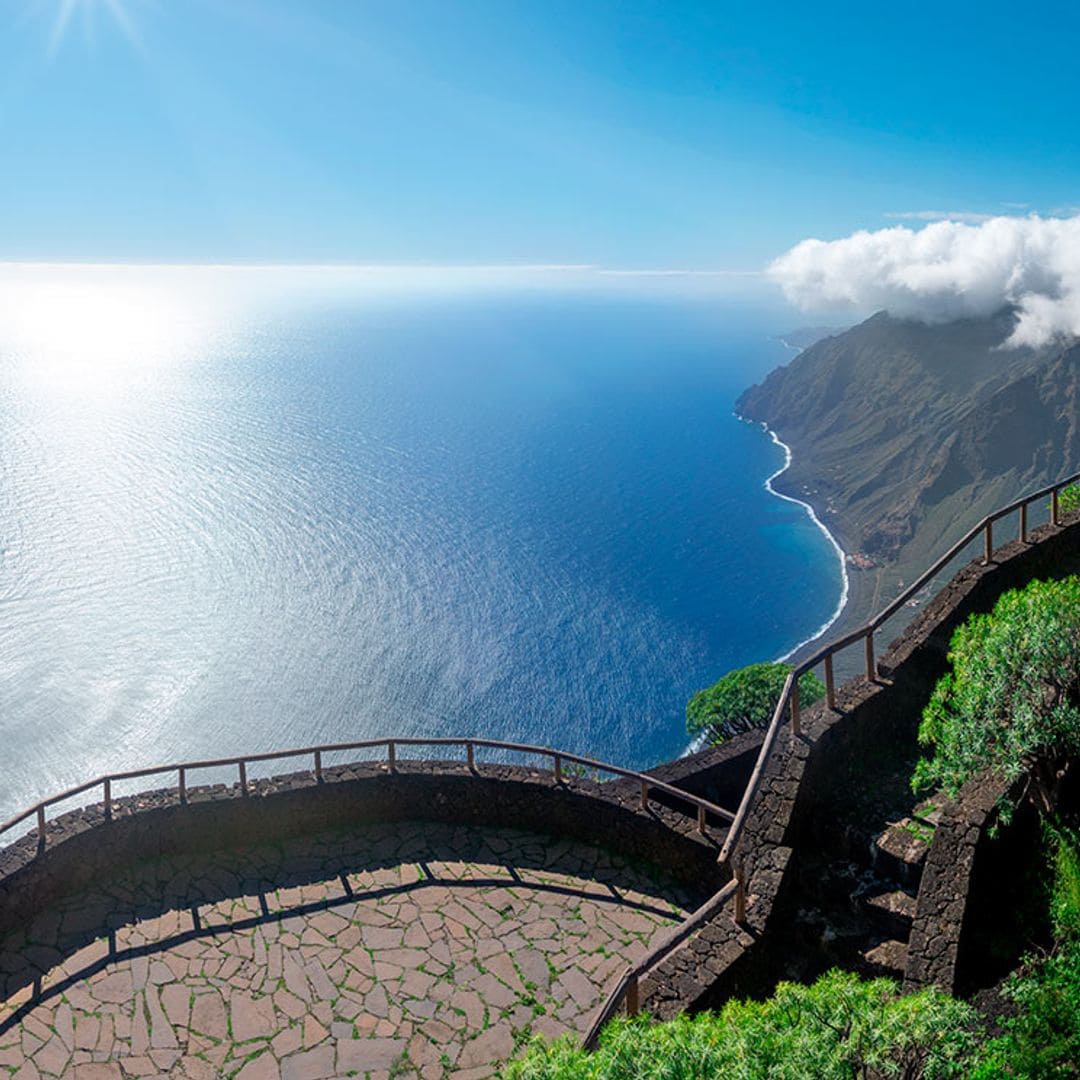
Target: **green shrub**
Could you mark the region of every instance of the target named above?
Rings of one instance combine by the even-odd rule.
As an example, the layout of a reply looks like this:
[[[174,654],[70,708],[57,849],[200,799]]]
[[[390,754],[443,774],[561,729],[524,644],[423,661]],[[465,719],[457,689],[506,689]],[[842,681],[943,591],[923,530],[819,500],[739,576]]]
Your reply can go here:
[[[976,1015],[971,1007],[934,989],[900,997],[895,984],[885,978],[866,982],[849,973],[834,970],[810,986],[782,982],[768,1001],[730,1001],[719,1014],[706,1013],[653,1026],[646,1018],[614,1020],[604,1031],[599,1048],[592,1056],[581,1051],[569,1036],[550,1044],[535,1040],[522,1059],[507,1066],[505,1076],[512,1080],[691,1080],[714,1077],[735,1080],[852,1080],[866,1076],[928,1078],[960,1077],[974,1047]]]
[[[1056,818],[1059,791],[1080,745],[1080,579],[1072,577],[1063,580],[1031,583],[1023,589],[1004,593],[990,614],[974,615],[953,634],[949,656],[953,670],[939,681],[923,714],[919,735],[922,745],[933,748],[932,756],[919,760],[912,783],[916,791],[939,785],[954,794],[965,781],[988,768],[1010,782],[1028,776],[1027,794],[1046,819]]]
[[[998,1077],[1015,1077],[1031,1080],[1042,1078],[1080,1076],[1080,942],[1073,938],[1060,946],[1057,951],[1042,961],[1032,963],[1023,971],[1012,976],[1005,987],[1005,994],[1015,1001],[1020,1011],[1017,1015],[1003,1021],[1004,1034],[988,1042],[981,1060],[971,1073],[978,1080],[991,1080]]]
[[[1080,484],[1074,484],[1059,490],[1059,508],[1062,513],[1069,512],[1080,508]]]
[[[694,694],[686,708],[687,731],[693,736],[704,735],[715,745],[746,731],[768,726],[790,671],[789,665],[776,662],[754,664],[730,672],[712,686]],[[826,687],[809,671],[799,678],[800,703],[806,707],[824,696]]]

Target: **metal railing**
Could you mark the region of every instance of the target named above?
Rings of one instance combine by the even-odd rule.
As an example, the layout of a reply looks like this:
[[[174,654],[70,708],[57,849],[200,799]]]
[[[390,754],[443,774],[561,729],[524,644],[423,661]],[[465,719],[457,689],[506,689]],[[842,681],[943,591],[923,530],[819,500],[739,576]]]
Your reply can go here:
[[[785,718],[789,713],[792,738],[800,733],[800,709],[798,681],[803,675],[822,664],[828,709],[836,710],[835,654],[858,642],[863,642],[866,679],[876,682],[879,674],[875,656],[874,633],[933,580],[936,575],[982,533],[984,566],[993,562],[995,522],[1019,510],[1018,540],[1028,543],[1028,507],[1034,502],[1050,497],[1050,524],[1060,525],[1060,490],[1080,481],[1079,471],[986,515],[927,570],[864,625],[831,642],[791,668],[765,734],[755,765],[717,861],[726,865],[740,839]],[[645,972],[656,966],[735,895],[735,923],[741,923],[745,917],[746,885],[742,865],[735,866],[732,880],[701,906],[656,947],[627,971],[599,1010],[583,1044],[588,1048],[596,1047],[601,1030],[625,1001],[627,1013],[632,1016],[640,1010],[639,983]]]
[[[329,744],[218,759],[195,761],[125,771],[101,776],[36,803],[0,825],[0,837],[36,814],[39,850],[46,844],[46,808],[101,786],[105,818],[112,816],[114,782],[177,773],[179,801],[187,802],[187,775],[194,770],[237,767],[240,796],[248,795],[247,765],[257,762],[310,756],[316,781],[323,781],[323,756],[328,754],[385,747],[387,771],[396,771],[398,747],[463,747],[468,768],[476,769],[475,751],[484,748],[550,758],[554,783],[562,783],[566,764],[633,780],[640,785],[641,808],[649,808],[651,791],[662,792],[693,808],[699,832],[705,833],[709,814],[730,824],[717,861],[726,865],[740,839],[787,713],[793,738],[800,733],[799,677],[823,664],[827,707],[836,710],[836,692],[833,657],[839,652],[860,641],[864,643],[865,675],[872,682],[878,678],[873,634],[906,603],[913,598],[958,554],[983,533],[985,564],[993,562],[995,522],[1019,510],[1019,541],[1028,543],[1028,506],[1039,500],[1050,497],[1050,522],[1060,525],[1060,490],[1080,481],[1080,471],[1017,500],[983,518],[924,573],[863,626],[830,643],[791,668],[765,735],[752,773],[736,813],[654,777],[575,754],[537,746],[486,739],[399,737]],[[741,865],[736,865],[729,881],[626,972],[598,1012],[584,1045],[595,1046],[602,1028],[624,1002],[631,1016],[640,1008],[639,981],[733,898],[735,923],[744,922],[746,901],[745,878]]]
[[[105,818],[111,818],[113,809],[113,786],[116,782],[176,773],[178,797],[182,803],[187,801],[189,774],[196,770],[236,767],[241,797],[249,794],[247,766],[256,762],[303,757],[311,758],[316,782],[323,782],[324,756],[333,753],[381,748],[385,750],[385,767],[391,774],[397,770],[399,747],[451,747],[464,749],[468,769],[476,770],[476,749],[489,749],[545,757],[551,760],[551,770],[555,784],[563,783],[565,766],[569,765],[636,781],[639,785],[641,808],[649,809],[651,791],[661,792],[689,806],[696,817],[698,831],[705,835],[709,816],[730,824],[736,815],[706,799],[645,774],[565,751],[491,739],[396,737],[342,743],[326,744],[218,759],[194,761],[142,768],[100,776],[37,802],[0,825],[0,836],[36,815],[39,849],[45,846],[48,807],[100,787]]]

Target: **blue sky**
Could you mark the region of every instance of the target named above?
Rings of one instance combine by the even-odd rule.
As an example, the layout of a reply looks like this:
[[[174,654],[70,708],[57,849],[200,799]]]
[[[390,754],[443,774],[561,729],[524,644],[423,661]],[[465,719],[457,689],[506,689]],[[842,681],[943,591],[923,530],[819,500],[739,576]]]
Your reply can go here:
[[[685,3],[661,0],[0,0],[0,258],[198,261],[320,261],[378,263],[587,263],[601,266],[754,270],[807,235],[829,238],[931,212],[1067,214],[1080,199],[1079,65],[1074,62],[1080,15],[1068,5]]]

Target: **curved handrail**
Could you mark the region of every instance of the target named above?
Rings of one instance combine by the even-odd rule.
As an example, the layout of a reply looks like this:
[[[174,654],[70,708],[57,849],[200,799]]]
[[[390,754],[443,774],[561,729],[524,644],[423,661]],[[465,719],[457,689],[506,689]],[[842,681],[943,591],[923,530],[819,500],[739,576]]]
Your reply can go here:
[[[1014,511],[1020,510],[1019,539],[1027,543],[1027,508],[1031,503],[1051,496],[1051,525],[1060,525],[1060,490],[1080,481],[1080,472],[1075,472],[987,514],[928,569],[861,627],[826,645],[792,668],[786,680],[766,733],[757,762],[721,851],[720,861],[725,862],[740,839],[750,807],[756,794],[785,712],[790,709],[793,736],[799,733],[798,679],[819,664],[824,664],[828,707],[835,708],[835,685],[833,671],[833,658],[838,652],[861,639],[866,643],[866,679],[873,681],[877,678],[877,665],[874,657],[873,634],[898,610],[921,591],[945,566],[982,533],[985,538],[983,561],[985,566],[993,561],[993,524]]]
[[[825,645],[790,670],[764,737],[751,776],[735,813],[677,787],[643,773],[551,748],[487,739],[400,737],[327,744],[234,757],[157,766],[104,775],[42,800],[0,825],[0,836],[36,813],[40,847],[45,842],[45,808],[102,785],[106,817],[111,816],[112,782],[178,772],[180,800],[186,800],[186,775],[189,770],[237,766],[241,793],[247,795],[246,766],[252,762],[312,755],[316,779],[322,780],[322,754],[385,747],[389,771],[395,771],[397,746],[449,746],[465,748],[469,767],[474,767],[474,750],[479,747],[551,757],[554,780],[561,783],[563,762],[639,781],[643,809],[648,807],[650,790],[661,791],[696,808],[698,828],[704,834],[708,813],[731,823],[717,861],[722,865],[728,863],[741,835],[774,748],[785,713],[790,710],[793,737],[799,733],[798,678],[823,662],[828,706],[835,709],[834,655],[862,639],[866,649],[866,677],[873,681],[877,676],[873,642],[874,632],[929,583],[942,568],[983,532],[985,536],[984,565],[993,561],[993,524],[1014,511],[1020,510],[1019,539],[1027,542],[1027,509],[1031,502],[1051,496],[1051,524],[1060,525],[1059,491],[1080,480],[1078,471],[986,515],[912,584],[860,627]],[[734,895],[737,921],[741,920],[745,903],[745,884],[741,868],[736,868],[733,878],[678,926],[656,947],[628,969],[597,1014],[585,1044],[594,1047],[603,1027],[626,998],[631,1013],[637,1012],[639,978],[666,957]]]
[[[643,975],[677,948],[696,930],[713,916],[737,890],[738,883],[732,879],[681,923],[674,927],[663,940],[644,957],[628,968],[598,1013],[583,1042],[585,1049],[595,1049],[603,1026],[612,1018],[621,1003],[622,998],[628,996],[634,1000],[633,1014],[637,1011],[638,984]]]
[[[0,825],[0,835],[37,814],[39,843],[43,843],[45,835],[45,809],[100,786],[103,790],[103,800],[106,816],[111,816],[113,782],[173,773],[178,773],[178,788],[181,800],[186,801],[187,775],[192,770],[236,766],[238,771],[241,794],[247,795],[247,765],[255,762],[312,756],[316,778],[321,781],[323,771],[322,760],[324,754],[378,748],[386,748],[389,771],[396,769],[396,750],[402,746],[430,746],[462,748],[466,751],[468,767],[474,767],[476,748],[494,749],[552,758],[552,771],[556,782],[561,782],[563,766],[567,763],[637,781],[640,785],[641,807],[648,809],[650,791],[662,792],[691,806],[696,813],[699,832],[705,833],[708,814],[731,823],[735,815],[730,811],[708,800],[646,774],[565,751],[532,745],[483,738],[409,737],[384,738],[341,743],[324,744],[217,759],[208,759],[141,768],[102,775],[39,801]]]
[[[741,836],[783,723],[784,715],[790,710],[793,737],[799,733],[799,709],[798,678],[820,664],[824,664],[827,701],[829,708],[835,708],[835,688],[833,656],[861,639],[866,643],[866,678],[873,681],[877,676],[872,635],[897,611],[924,588],[945,566],[982,533],[985,537],[984,565],[993,561],[993,523],[1016,511],[1020,511],[1019,538],[1024,543],[1028,540],[1027,509],[1032,502],[1051,496],[1051,524],[1060,525],[1059,493],[1062,489],[1080,481],[1080,472],[1076,472],[987,514],[915,581],[860,627],[828,643],[790,670],[764,736],[754,767],[718,858],[720,864],[727,864]],[[628,970],[600,1009],[584,1044],[589,1050],[596,1046],[600,1031],[625,999],[631,1016],[638,1011],[637,982],[644,973],[662,960],[706,919],[701,913],[707,909],[711,912],[734,894],[736,898],[736,922],[742,917],[745,901],[745,884],[741,867],[736,867],[733,879],[678,927],[673,935],[674,945],[668,938]]]

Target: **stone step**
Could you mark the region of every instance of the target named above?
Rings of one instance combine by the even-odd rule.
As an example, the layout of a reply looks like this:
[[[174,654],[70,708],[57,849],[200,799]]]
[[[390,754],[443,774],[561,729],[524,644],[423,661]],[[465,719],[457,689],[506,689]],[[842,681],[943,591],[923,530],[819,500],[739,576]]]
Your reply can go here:
[[[910,933],[916,910],[916,897],[900,889],[865,893],[860,899],[864,909],[872,922],[882,930],[900,938],[906,939]]]
[[[908,890],[917,891],[924,863],[933,837],[933,828],[923,821],[910,817],[906,817],[892,824],[873,841],[869,850],[872,868],[883,877],[892,878]]]
[[[878,942],[872,946],[860,951],[862,974],[868,977],[876,977],[885,976],[899,981],[903,979],[907,959],[908,943],[897,939],[886,939]]]

